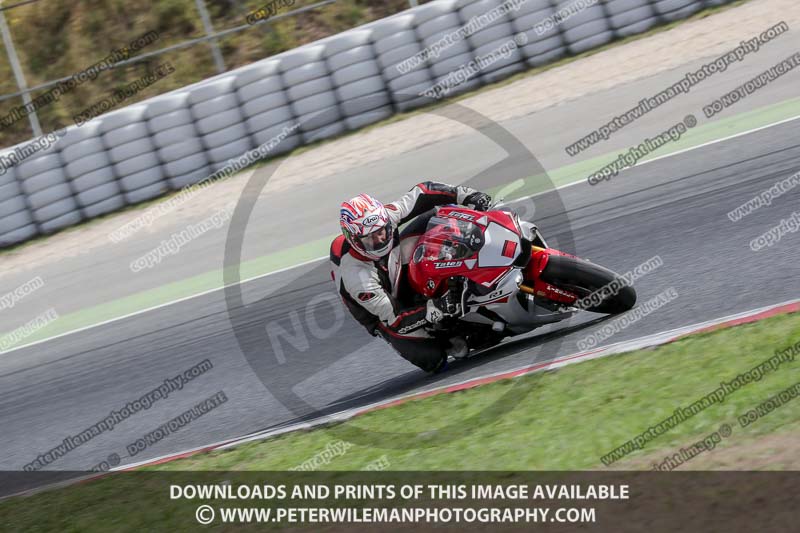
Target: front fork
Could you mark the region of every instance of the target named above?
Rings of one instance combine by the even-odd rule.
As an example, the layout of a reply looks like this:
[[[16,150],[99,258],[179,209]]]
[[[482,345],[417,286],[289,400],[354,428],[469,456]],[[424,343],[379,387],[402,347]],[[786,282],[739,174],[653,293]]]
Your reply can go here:
[[[520,290],[535,297],[542,298],[562,305],[571,306],[579,299],[579,296],[569,291],[562,289],[543,280],[541,275],[546,267],[550,255],[555,255],[572,256],[551,248],[537,246],[533,246],[531,260],[523,271],[523,281],[520,286]]]

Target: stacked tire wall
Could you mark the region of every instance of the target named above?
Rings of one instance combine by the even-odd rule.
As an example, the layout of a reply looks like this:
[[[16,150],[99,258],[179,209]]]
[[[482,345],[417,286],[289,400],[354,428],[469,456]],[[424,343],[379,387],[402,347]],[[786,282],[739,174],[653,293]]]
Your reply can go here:
[[[480,69],[460,78],[447,95],[463,93],[530,68],[544,65],[691,15],[704,8],[725,4],[730,0],[509,0],[508,5],[517,9],[498,11],[504,0],[436,0],[402,13],[320,40],[193,85],[118,110],[66,130],[55,144],[30,156],[0,173],[0,248],[20,243],[200,182],[244,154],[281,136],[282,140],[269,153],[279,155],[306,144],[337,136],[431,102],[425,91],[450,81],[469,64],[480,64]],[[582,9],[556,24],[543,23],[576,2],[583,2]],[[517,44],[502,55],[491,55],[512,40]],[[460,37],[438,45],[461,28],[470,28]],[[3,157],[28,143],[0,151]],[[437,53],[427,53],[410,62],[406,60],[433,48]]]

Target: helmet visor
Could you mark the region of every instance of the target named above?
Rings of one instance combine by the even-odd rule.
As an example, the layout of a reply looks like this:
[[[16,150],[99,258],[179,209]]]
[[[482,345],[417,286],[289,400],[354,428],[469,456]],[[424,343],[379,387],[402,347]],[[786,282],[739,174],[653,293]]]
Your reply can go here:
[[[381,251],[391,242],[392,238],[391,224],[388,224],[366,235],[359,238],[360,241],[365,250],[369,252]]]

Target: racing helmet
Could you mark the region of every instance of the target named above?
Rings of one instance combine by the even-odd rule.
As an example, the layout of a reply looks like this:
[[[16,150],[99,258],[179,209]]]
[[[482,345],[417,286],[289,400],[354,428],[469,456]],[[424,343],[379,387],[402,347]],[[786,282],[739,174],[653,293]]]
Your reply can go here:
[[[388,254],[391,250],[393,245],[394,227],[385,206],[379,201],[367,194],[361,194],[341,204],[340,217],[340,224],[346,240],[358,253],[372,260],[377,260]]]

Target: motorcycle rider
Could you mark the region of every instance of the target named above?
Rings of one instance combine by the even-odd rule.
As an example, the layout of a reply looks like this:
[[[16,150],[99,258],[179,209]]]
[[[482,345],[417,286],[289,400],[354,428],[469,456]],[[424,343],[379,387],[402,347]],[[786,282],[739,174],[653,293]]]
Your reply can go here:
[[[464,186],[455,186],[428,181],[417,184],[398,200],[385,205],[367,194],[361,194],[341,204],[340,223],[343,233],[332,242],[330,253],[332,268],[331,275],[348,310],[373,336],[381,336],[402,356],[413,364],[428,372],[438,372],[446,368],[448,356],[463,357],[469,350],[463,338],[445,339],[432,336],[424,328],[460,311],[460,294],[447,293],[441,297],[429,300],[423,305],[414,305],[412,295],[403,279],[410,254],[431,216],[419,217],[440,205],[457,204],[481,211],[487,210],[492,202],[489,195]],[[401,234],[398,227],[418,216]]]

